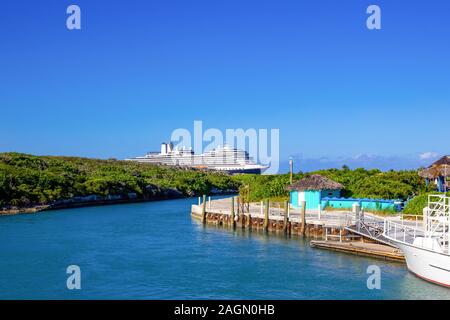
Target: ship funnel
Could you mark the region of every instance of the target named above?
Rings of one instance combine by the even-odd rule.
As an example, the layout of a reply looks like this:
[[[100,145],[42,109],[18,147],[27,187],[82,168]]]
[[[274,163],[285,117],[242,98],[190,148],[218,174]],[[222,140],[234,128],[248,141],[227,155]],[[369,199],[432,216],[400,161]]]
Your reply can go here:
[[[162,143],[161,146],[161,154],[163,155],[167,154],[168,148],[167,149],[168,145],[166,143]]]

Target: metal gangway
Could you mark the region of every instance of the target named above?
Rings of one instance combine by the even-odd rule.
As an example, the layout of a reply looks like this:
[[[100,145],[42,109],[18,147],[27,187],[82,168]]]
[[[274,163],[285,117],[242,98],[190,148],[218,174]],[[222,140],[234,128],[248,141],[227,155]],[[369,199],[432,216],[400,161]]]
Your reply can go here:
[[[388,239],[384,237],[385,219],[374,215],[365,214],[364,210],[360,210],[359,204],[355,203],[353,206],[353,214],[355,215],[354,224],[346,226],[345,229],[351,232],[387,245],[394,245]]]

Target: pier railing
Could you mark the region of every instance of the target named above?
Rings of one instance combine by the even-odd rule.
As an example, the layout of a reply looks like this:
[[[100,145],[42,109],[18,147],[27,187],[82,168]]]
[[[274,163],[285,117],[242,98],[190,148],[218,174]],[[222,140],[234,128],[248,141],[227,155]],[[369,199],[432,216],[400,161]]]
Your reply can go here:
[[[354,213],[347,211],[325,211],[318,209],[314,210],[308,209],[305,214],[305,222],[309,224],[320,225],[330,227],[344,227],[350,225],[354,225],[356,222],[356,218]],[[230,198],[211,200],[209,197],[204,205],[201,198],[200,197],[197,205],[192,205],[192,212],[196,214],[201,215],[204,206],[207,213],[212,214],[231,215]],[[238,215],[250,216],[253,218],[259,218],[264,219],[265,215],[265,202],[259,203],[250,203],[246,208],[246,210],[239,210],[237,205],[233,205],[234,215],[237,220]],[[279,204],[269,204],[269,220],[283,221],[285,217],[285,208]],[[287,211],[288,213],[288,217],[291,222],[301,223],[301,209],[293,208],[290,204]]]

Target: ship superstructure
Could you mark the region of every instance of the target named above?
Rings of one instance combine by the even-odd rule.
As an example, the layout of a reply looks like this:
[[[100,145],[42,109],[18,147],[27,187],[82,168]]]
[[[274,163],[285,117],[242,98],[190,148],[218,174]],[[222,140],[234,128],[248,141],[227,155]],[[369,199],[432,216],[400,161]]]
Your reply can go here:
[[[214,170],[226,172],[231,174],[240,173],[254,173],[258,174],[268,167],[255,163],[254,161],[245,150],[230,147],[226,145],[222,147],[220,146],[201,154],[195,154],[191,148],[177,148],[171,143],[162,143],[160,152],[150,152],[143,156],[127,159],[125,160],[163,165],[174,166],[189,167],[208,170]]]

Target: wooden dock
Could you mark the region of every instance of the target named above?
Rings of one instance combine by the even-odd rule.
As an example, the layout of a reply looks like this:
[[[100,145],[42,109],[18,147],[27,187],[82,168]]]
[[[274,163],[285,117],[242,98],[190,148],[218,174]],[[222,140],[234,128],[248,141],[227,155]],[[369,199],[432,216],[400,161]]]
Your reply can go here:
[[[325,234],[332,235],[345,235],[349,233],[344,227],[352,223],[348,220],[353,217],[346,212],[330,212],[311,210],[304,211],[290,207],[287,202],[283,206],[265,201],[243,205],[234,197],[216,200],[207,200],[205,196],[197,205],[192,205],[191,212],[192,217],[201,221],[207,224],[212,224],[226,227],[241,228],[271,232],[320,237],[324,237]]]
[[[320,207],[316,210],[307,210],[291,207],[287,201],[283,204],[271,203],[267,200],[259,203],[242,203],[238,197],[232,197],[214,200],[204,196],[198,200],[198,204],[192,205],[191,212],[192,217],[199,220],[203,223],[232,228],[240,228],[258,231],[279,233],[287,235],[300,235],[317,239],[322,241],[311,241],[311,247],[333,250],[364,256],[368,256],[395,261],[404,261],[403,255],[397,248],[382,239],[384,219],[391,221],[398,221],[406,225],[415,223],[416,227],[421,225],[416,221],[406,221],[399,215],[382,217],[361,211],[352,212],[348,211],[321,211]],[[303,202],[302,208],[307,207]]]
[[[389,260],[393,261],[404,262],[405,260],[404,256],[399,249],[386,245],[374,243],[356,242],[323,241],[312,240],[310,243],[312,247],[342,252],[349,253],[362,256],[367,256]]]

